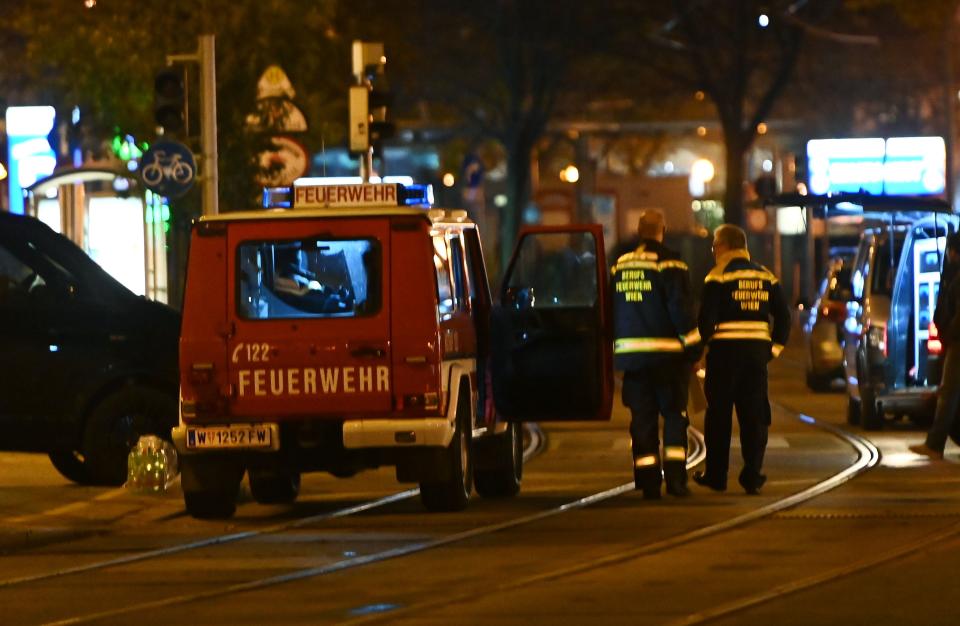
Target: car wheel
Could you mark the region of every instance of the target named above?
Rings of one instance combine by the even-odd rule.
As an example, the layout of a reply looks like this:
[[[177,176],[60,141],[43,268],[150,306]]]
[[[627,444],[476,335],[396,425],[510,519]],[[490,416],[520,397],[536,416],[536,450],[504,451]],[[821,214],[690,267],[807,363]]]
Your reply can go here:
[[[477,493],[485,498],[503,498],[515,496],[520,491],[523,465],[523,438],[521,423],[511,423],[505,433],[488,437],[489,441],[477,442],[478,447],[483,446],[485,450],[477,450],[477,466],[475,470],[474,483]],[[481,453],[485,458],[482,464],[480,459]]]
[[[851,396],[848,395],[847,419],[847,423],[855,426],[860,424],[860,403]]]
[[[861,387],[860,390],[860,425],[866,430],[880,430],[883,426],[883,413],[877,409],[876,401],[873,393]]]
[[[90,484],[90,476],[84,460],[77,451],[51,451],[48,455],[54,467],[62,476],[75,483],[83,485]]]
[[[248,481],[253,499],[260,504],[288,504],[295,501],[299,493],[301,482],[301,475],[297,472],[293,472],[266,470],[259,470],[249,469],[248,474]]]
[[[85,461],[92,483],[102,485],[122,485],[127,479],[127,461],[129,453],[142,435],[156,435],[169,441],[171,425],[176,423],[177,407],[175,398],[153,389],[142,387],[130,387],[107,397],[91,412],[85,428],[83,440],[83,449]]]
[[[440,451],[439,462],[433,471],[444,477],[440,480],[425,481],[420,483],[420,492],[421,500],[426,509],[433,512],[456,511],[465,509],[469,501],[473,485],[471,448],[472,444],[472,428],[470,410],[470,395],[468,387],[461,387],[456,414],[456,429],[448,447]]]
[[[180,459],[181,475],[181,483],[186,511],[193,517],[199,519],[227,519],[235,513],[237,497],[244,470],[243,466],[220,458],[191,455],[185,455]]]

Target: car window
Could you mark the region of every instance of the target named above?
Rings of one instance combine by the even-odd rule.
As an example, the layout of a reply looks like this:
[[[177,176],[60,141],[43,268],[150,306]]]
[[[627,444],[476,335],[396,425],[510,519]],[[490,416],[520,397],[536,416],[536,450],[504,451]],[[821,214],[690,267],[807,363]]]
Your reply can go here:
[[[268,241],[246,242],[238,246],[236,273],[239,317],[247,319],[334,318],[374,315],[380,308],[381,276],[380,244],[374,239],[312,239],[301,241]]]
[[[438,311],[441,320],[449,319],[455,307],[454,296],[451,280],[449,253],[445,238],[440,235],[433,237],[434,253],[434,261],[437,283]]]
[[[851,292],[851,271],[849,267],[844,266],[831,276],[827,294],[827,299],[831,301],[840,302],[848,300]]]
[[[903,244],[903,238],[895,237],[892,251],[889,239],[878,242],[874,255],[873,270],[871,279],[871,293],[880,295],[891,296],[893,291],[893,284],[896,274],[896,266]]]
[[[31,267],[27,265],[5,248],[0,245],[0,306],[6,306],[26,299],[33,283],[37,280],[41,280]]]
[[[467,281],[462,242],[459,232],[448,236],[452,274],[454,279],[453,283],[453,287],[455,299],[455,306],[457,310],[466,310],[468,300]]]

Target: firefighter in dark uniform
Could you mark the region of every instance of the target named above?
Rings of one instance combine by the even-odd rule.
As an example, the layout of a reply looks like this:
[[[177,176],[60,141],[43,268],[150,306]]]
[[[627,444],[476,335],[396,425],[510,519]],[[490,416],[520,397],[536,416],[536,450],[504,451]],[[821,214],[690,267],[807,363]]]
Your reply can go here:
[[[700,336],[696,326],[691,298],[688,268],[679,255],[662,244],[665,228],[664,216],[656,211],[643,211],[639,219],[640,244],[635,250],[619,257],[612,270],[615,325],[614,355],[616,368],[624,371],[622,399],[632,414],[630,427],[636,489],[642,490],[646,500],[660,498],[661,483],[665,479],[667,493],[680,497],[688,495],[686,465],[688,417],[686,411],[690,364],[700,356]],[[660,453],[659,414],[663,414],[663,459]]]
[[[716,264],[705,278],[698,324],[703,341],[707,347],[705,391],[707,402],[705,421],[706,461],[705,471],[694,475],[694,482],[717,491],[726,490],[732,423],[732,410],[736,406],[744,466],[739,476],[739,483],[748,494],[758,494],[766,479],[762,471],[770,417],[767,383],[767,362],[779,355],[789,336],[791,317],[777,278],[766,268],[750,260],[744,231],[736,226],[722,225],[715,231],[713,245]]]

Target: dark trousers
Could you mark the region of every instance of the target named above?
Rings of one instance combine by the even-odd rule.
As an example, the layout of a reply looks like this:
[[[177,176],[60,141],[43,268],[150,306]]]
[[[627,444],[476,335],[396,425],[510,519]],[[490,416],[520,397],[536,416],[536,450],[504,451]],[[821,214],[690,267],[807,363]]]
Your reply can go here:
[[[718,342],[710,347],[706,360],[705,392],[707,403],[705,419],[705,441],[707,450],[705,475],[709,482],[720,487],[726,487],[732,429],[732,410],[736,408],[740,432],[740,440],[744,465],[740,477],[741,483],[755,485],[762,482],[762,467],[767,441],[771,415],[768,397],[767,362],[746,351],[737,349],[736,345],[723,345]]]
[[[957,413],[960,408],[960,345],[951,344],[946,351],[944,358],[934,420],[926,438],[926,446],[943,453],[948,437],[952,430]]]
[[[689,364],[679,360],[625,372],[623,382],[623,402],[631,411],[632,418],[630,428],[637,486],[651,489],[658,488],[661,482],[661,467],[669,484],[681,485],[686,483],[686,469],[687,429],[689,422],[686,410],[689,378]],[[666,459],[660,460],[659,415],[663,415],[663,440]]]

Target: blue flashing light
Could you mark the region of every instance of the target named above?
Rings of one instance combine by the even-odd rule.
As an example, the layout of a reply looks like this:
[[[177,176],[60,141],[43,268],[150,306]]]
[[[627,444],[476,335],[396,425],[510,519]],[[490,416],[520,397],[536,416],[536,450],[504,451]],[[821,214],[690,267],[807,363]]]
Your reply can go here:
[[[268,187],[263,189],[263,198],[262,203],[264,208],[268,209],[273,208],[292,208],[292,187]]]
[[[434,198],[432,185],[424,184],[401,185],[403,201],[402,199],[403,204],[407,206],[432,206],[434,202]]]

